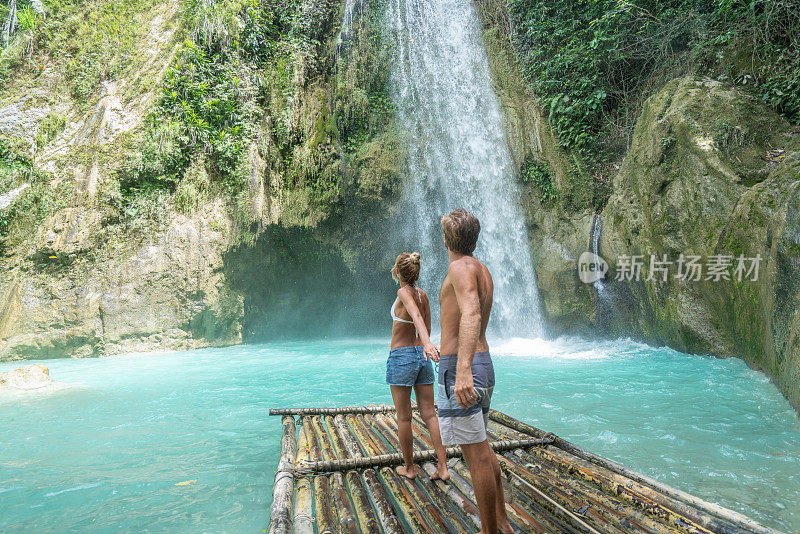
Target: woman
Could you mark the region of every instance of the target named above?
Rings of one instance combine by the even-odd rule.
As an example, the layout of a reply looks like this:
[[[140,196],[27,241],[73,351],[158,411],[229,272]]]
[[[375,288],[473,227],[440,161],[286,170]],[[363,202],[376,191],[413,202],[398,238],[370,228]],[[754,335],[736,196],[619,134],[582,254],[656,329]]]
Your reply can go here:
[[[398,437],[405,464],[397,468],[398,473],[414,480],[418,472],[413,460],[413,450],[411,394],[412,386],[415,392],[420,415],[427,425],[438,459],[437,471],[430,478],[445,480],[450,478],[446,462],[446,452],[441,440],[437,416],[434,409],[434,385],[435,377],[431,360],[438,361],[438,350],[431,342],[429,336],[431,324],[430,307],[427,294],[416,286],[420,271],[420,256],[417,252],[399,254],[391,271],[393,278],[401,285],[391,309],[393,324],[390,354],[387,363],[386,381],[390,385],[397,416]]]

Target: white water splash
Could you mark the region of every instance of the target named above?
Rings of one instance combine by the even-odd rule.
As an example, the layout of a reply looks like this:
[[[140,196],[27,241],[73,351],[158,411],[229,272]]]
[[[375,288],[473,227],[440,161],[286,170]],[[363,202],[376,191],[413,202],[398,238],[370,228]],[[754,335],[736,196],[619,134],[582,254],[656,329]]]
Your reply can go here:
[[[553,339],[530,338],[513,338],[502,340],[490,340],[493,356],[529,359],[568,360],[600,360],[641,355],[653,350],[651,347],[628,339],[602,340],[588,340],[570,335]]]
[[[471,0],[393,0],[388,4],[386,20],[397,54],[393,79],[394,95],[400,121],[409,138],[408,181],[396,229],[397,248],[420,251],[423,261],[422,285],[431,290],[433,301],[447,270],[448,260],[440,224],[441,216],[457,208],[466,208],[480,218],[482,229],[475,255],[487,265],[494,277],[495,293],[490,331],[499,336],[519,335],[540,337],[544,332],[533,263],[514,168],[505,136],[501,111],[492,87],[488,60],[481,41],[481,29]],[[439,309],[434,301],[432,309]]]

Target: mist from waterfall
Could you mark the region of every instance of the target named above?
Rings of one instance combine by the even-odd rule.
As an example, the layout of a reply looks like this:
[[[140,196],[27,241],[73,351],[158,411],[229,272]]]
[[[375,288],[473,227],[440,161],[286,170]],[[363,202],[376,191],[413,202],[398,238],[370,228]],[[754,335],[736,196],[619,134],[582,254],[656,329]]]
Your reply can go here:
[[[440,221],[442,216],[457,208],[466,208],[480,218],[482,228],[475,256],[486,264],[494,277],[495,291],[490,332],[497,336],[542,336],[544,329],[532,258],[513,165],[504,130],[503,119],[497,97],[493,91],[488,59],[483,47],[479,22],[471,0],[391,0],[387,8],[386,21],[389,37],[397,52],[392,82],[399,120],[408,142],[407,184],[392,238],[397,250],[420,251],[423,262],[421,286],[430,292],[435,322],[438,309],[438,290],[447,272],[448,262]]]

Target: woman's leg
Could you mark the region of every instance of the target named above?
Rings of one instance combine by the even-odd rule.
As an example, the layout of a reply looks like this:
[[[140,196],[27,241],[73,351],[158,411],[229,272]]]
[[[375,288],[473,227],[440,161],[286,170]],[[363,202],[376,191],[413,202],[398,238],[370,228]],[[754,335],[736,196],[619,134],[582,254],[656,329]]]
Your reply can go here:
[[[433,384],[419,384],[415,386],[415,393],[421,418],[424,420],[427,426],[435,449],[437,454],[437,471],[430,478],[437,479],[448,480],[450,477],[447,465],[446,451],[441,438],[438,420],[434,407],[434,391]]]
[[[411,426],[412,413],[411,402],[411,386],[400,386],[390,385],[394,404],[396,409],[398,432],[398,437],[402,454],[406,465],[397,468],[398,473],[412,479],[416,477],[416,469],[413,462],[413,438]]]

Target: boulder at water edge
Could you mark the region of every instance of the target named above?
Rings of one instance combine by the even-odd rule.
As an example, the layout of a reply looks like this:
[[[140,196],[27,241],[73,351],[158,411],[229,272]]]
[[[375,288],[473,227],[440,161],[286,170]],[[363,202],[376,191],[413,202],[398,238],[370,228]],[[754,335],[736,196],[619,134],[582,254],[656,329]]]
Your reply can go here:
[[[27,390],[41,388],[52,384],[53,380],[49,375],[49,371],[47,367],[39,364],[33,364],[4,373],[0,374],[0,388],[13,388]]]

